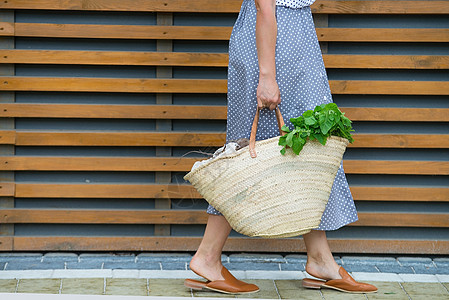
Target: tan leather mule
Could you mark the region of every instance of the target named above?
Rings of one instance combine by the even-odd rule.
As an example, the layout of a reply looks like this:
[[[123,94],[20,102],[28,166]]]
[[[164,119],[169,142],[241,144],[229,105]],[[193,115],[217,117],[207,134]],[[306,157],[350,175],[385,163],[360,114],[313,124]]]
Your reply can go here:
[[[361,283],[354,280],[347,272],[344,268],[340,266],[339,273],[342,279],[325,280],[319,280],[307,278],[302,279],[302,283],[303,287],[308,288],[316,289],[325,288],[329,288],[337,290],[344,292],[353,293],[372,293],[377,292],[377,288],[373,285],[365,283]]]
[[[257,285],[253,284],[246,283],[236,279],[223,265],[221,273],[225,280],[219,280],[213,281],[207,280],[206,282],[192,279],[187,279],[183,282],[186,287],[198,290],[206,289],[218,292],[229,294],[245,294],[254,293],[260,290]],[[196,274],[206,279],[205,277],[192,270]]]

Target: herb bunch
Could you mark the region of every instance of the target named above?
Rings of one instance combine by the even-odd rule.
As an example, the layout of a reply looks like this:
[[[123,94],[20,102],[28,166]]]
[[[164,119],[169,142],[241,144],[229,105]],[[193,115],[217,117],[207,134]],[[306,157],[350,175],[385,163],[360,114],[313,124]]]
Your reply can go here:
[[[291,131],[288,126],[284,124],[281,129],[283,131],[288,133],[280,137],[278,144],[284,146],[280,151],[282,155],[285,155],[286,148],[290,147],[297,156],[307,141],[307,138],[311,140],[317,140],[323,145],[325,145],[328,137],[332,135],[347,138],[351,144],[354,140],[350,132],[355,130],[351,126],[352,121],[341,112],[335,103],[324,103],[315,107],[314,110],[307,110],[300,116],[296,118],[290,118],[291,123],[296,127]]]

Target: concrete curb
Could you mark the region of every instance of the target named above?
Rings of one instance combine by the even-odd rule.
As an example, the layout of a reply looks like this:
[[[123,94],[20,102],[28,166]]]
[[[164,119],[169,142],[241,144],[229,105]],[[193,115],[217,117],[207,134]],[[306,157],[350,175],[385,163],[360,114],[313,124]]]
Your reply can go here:
[[[105,269],[61,270],[22,270],[0,271],[0,279],[49,278],[149,278],[172,279],[194,278],[201,279],[198,275],[189,270],[145,270],[123,269]],[[449,275],[415,274],[355,272],[349,272],[356,280],[365,281],[402,282],[449,282]],[[313,278],[305,272],[299,271],[259,271],[249,270],[247,271],[231,271],[235,277],[242,280],[247,279],[261,279],[284,280],[299,280],[303,278]]]

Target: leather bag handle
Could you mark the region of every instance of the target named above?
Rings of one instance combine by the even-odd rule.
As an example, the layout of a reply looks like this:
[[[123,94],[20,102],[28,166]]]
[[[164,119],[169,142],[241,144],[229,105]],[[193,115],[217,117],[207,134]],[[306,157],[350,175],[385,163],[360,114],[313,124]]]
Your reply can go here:
[[[256,136],[259,118],[259,113],[262,108],[257,107],[256,113],[254,118],[253,123],[251,130],[250,140],[249,145],[249,151],[252,158],[253,158],[257,157],[255,149]],[[282,132],[281,128],[284,124],[284,121],[279,108],[280,107],[276,106],[275,110],[277,122],[280,134],[281,137],[287,133],[283,131]]]

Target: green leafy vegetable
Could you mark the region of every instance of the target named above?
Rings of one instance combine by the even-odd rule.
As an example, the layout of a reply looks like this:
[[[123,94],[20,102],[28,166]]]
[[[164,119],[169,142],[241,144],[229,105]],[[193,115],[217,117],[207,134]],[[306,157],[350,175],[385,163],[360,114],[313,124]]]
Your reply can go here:
[[[307,140],[307,139],[316,140],[325,146],[328,137],[332,135],[342,137],[348,139],[351,144],[354,140],[351,133],[354,130],[351,125],[352,121],[345,116],[339,109],[335,103],[324,103],[315,107],[314,110],[307,110],[300,116],[296,118],[290,118],[291,123],[296,127],[292,130],[286,125],[282,126],[281,130],[287,133],[280,137],[279,140],[278,145],[284,146],[280,151],[283,156],[287,148],[291,148],[295,154],[299,154]]]

